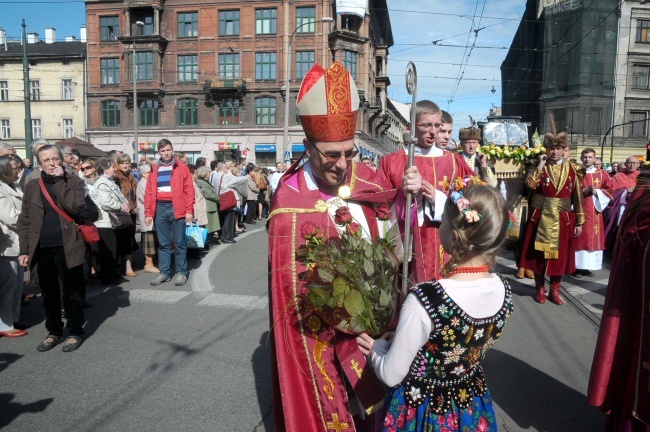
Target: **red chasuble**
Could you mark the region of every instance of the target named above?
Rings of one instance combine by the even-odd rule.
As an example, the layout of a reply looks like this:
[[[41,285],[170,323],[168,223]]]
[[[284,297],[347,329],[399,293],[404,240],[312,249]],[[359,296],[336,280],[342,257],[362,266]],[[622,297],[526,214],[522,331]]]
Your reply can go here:
[[[306,242],[300,235],[302,225],[309,221],[321,226],[327,237],[338,236],[338,231],[328,212],[327,205],[319,190],[309,190],[302,169],[295,164],[280,180],[277,191],[273,194],[268,222],[269,236],[269,286],[272,369],[273,374],[275,431],[354,431],[355,427],[349,404],[345,381],[349,382],[360,402],[367,408],[380,404],[385,396],[385,388],[374,374],[357,345],[356,337],[335,331],[316,316],[303,316],[295,307],[294,297],[307,291],[301,276],[307,270],[296,258],[296,250]],[[370,226],[376,226],[374,203],[393,203],[396,191],[382,181],[373,170],[363,164],[353,163],[348,172],[345,184],[351,188],[351,198],[346,200],[361,205]]]
[[[584,201],[585,223],[581,235],[575,240],[575,251],[600,251],[605,249],[605,231],[602,213],[598,212],[594,204],[593,194],[584,197]],[[611,194],[608,192],[610,179],[609,174],[603,170],[597,170],[592,173],[586,173],[583,182],[584,189],[592,186],[596,189],[600,189],[611,198]]]
[[[428,281],[438,276],[444,264],[449,258],[443,249],[440,243],[439,231],[440,223],[430,220],[425,216],[423,225],[413,230],[413,259],[410,264],[410,279],[413,284]],[[432,184],[435,188],[444,192],[448,192],[450,184],[459,177],[475,176],[475,174],[467,164],[461,155],[454,152],[446,152],[440,156],[414,156],[414,163],[423,179]],[[401,188],[401,182],[408,163],[408,156],[404,150],[400,150],[384,157],[381,161],[379,171],[394,188]]]
[[[639,173],[638,171],[635,171],[631,173],[623,172],[618,173],[613,177],[611,178],[610,187],[612,191],[617,191],[621,189],[628,189],[635,186],[636,184]]]
[[[552,276],[560,276],[574,273],[576,269],[575,264],[575,254],[574,227],[584,223],[582,191],[582,177],[569,161],[565,161],[557,165],[557,175],[549,175],[549,162],[545,166],[541,174],[536,167],[532,168],[526,180],[527,185],[533,190],[530,201],[529,217],[523,244],[519,267],[530,269],[537,273]],[[556,216],[551,216],[548,211],[557,206],[558,210]],[[557,240],[552,243],[546,240]]]
[[[629,199],[627,208],[621,220],[596,348],[593,361],[588,391],[588,400],[590,404],[599,407],[604,413],[612,410],[612,414],[621,414],[634,417],[650,426],[650,171],[646,171],[639,176],[638,186]]]

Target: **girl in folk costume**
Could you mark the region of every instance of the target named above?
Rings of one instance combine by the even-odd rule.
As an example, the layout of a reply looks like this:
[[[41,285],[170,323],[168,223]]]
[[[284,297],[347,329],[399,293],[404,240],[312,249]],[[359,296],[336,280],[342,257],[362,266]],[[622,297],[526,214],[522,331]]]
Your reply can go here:
[[[441,241],[446,250],[453,251],[450,260],[443,269],[443,278],[415,285],[404,302],[395,335],[389,343],[387,334],[376,340],[363,333],[357,340],[361,349],[367,356],[376,374],[386,385],[393,387],[386,400],[386,414],[383,430],[434,431],[449,430],[496,431],[497,425],[491,397],[486,385],[480,362],[487,351],[501,335],[506,322],[513,310],[510,287],[503,278],[489,272],[489,266],[494,263],[496,251],[505,239],[509,221],[507,203],[497,191],[486,186],[472,185],[461,190],[452,190],[451,198],[446,202],[440,231]]]

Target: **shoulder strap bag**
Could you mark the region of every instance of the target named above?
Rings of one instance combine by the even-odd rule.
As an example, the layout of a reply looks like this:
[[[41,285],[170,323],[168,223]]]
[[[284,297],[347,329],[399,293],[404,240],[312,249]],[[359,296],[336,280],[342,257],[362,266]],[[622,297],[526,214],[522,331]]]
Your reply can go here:
[[[53,201],[46,188],[42,179],[42,177],[39,181],[40,188],[43,194],[53,209],[62,217],[68,222],[73,223],[77,228],[84,241],[88,243],[95,243],[99,242],[100,238],[99,233],[97,227],[93,224],[78,224],[66,213],[57,206]]]
[[[220,180],[219,187],[217,192],[220,197],[219,204],[219,211],[225,211],[230,210],[236,207],[237,201],[234,191],[229,190],[221,194],[221,187],[225,173]]]

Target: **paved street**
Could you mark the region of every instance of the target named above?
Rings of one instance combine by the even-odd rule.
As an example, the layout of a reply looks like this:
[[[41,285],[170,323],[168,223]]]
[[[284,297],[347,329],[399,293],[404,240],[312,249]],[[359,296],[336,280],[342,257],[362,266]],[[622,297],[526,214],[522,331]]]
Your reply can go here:
[[[272,397],[268,362],[267,235],[259,224],[237,239],[237,244],[216,246],[201,259],[191,260],[191,279],[185,287],[176,287],[169,283],[154,288],[147,283],[155,276],[144,272],[120,286],[88,286],[88,299],[94,306],[86,311],[87,340],[76,353],[62,353],[60,347],[45,353],[37,353],[36,346],[46,335],[40,296],[23,309],[23,320],[35,323],[26,337],[12,339],[0,338],[0,429],[8,431],[272,431]],[[485,359],[486,376],[496,402],[501,431],[602,431],[603,415],[586,403],[586,391],[597,331],[607,280],[607,271],[600,271],[595,278],[566,279],[565,289],[575,297],[563,307],[534,303],[532,281],[514,279],[514,265],[508,252],[498,259],[498,271],[511,278],[516,309],[501,339]]]

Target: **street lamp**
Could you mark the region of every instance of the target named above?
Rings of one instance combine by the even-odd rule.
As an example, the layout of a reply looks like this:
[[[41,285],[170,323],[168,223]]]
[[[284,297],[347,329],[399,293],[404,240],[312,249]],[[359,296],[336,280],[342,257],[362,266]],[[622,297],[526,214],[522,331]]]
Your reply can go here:
[[[139,109],[137,99],[137,77],[136,54],[136,34],[138,28],[142,29],[144,27],[144,23],[141,21],[136,21],[134,26],[132,27],[133,45],[132,59],[133,91],[134,124],[134,141],[135,145],[134,152],[134,158],[139,152],[138,134],[139,114]]]
[[[289,116],[290,94],[291,57],[293,37],[298,30],[305,25],[314,23],[316,21],[307,21],[296,27],[290,37],[286,57],[286,64],[285,71],[286,69],[285,84],[285,106],[284,121],[283,144],[283,158],[285,158],[288,146],[288,132]],[[323,17],[319,20],[324,23],[334,23],[334,19],[330,17]]]

